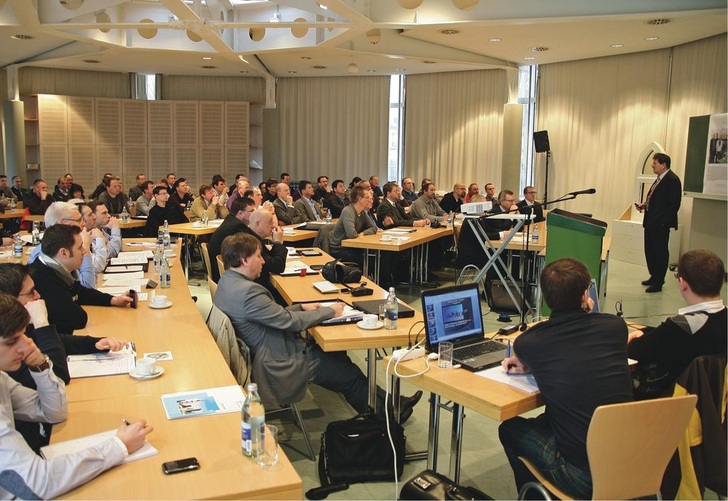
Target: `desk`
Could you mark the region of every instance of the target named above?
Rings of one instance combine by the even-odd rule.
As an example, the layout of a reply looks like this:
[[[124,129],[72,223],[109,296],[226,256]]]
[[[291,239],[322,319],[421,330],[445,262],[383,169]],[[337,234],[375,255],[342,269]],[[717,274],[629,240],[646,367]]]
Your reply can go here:
[[[289,233],[283,232],[283,238],[284,242],[297,243],[309,240],[313,241],[316,237],[318,233],[318,230],[309,230],[299,229],[297,224],[293,225],[281,226],[282,231],[287,228],[294,228],[293,232]]]
[[[342,246],[348,248],[363,249],[367,252],[364,261],[364,276],[368,276],[368,259],[369,251],[374,251],[375,261],[374,279],[378,283],[381,263],[381,251],[398,252],[414,248],[412,255],[410,273],[413,282],[423,283],[427,281],[428,243],[439,238],[452,235],[452,228],[442,227],[437,229],[427,228],[413,228],[414,232],[400,235],[408,240],[402,240],[393,235],[394,239],[387,241],[381,241],[382,233],[343,240]]]
[[[191,222],[169,225],[169,230],[170,234],[177,234],[185,236],[185,259],[184,263],[185,277],[189,278],[189,266],[191,261],[190,252],[190,244],[191,246],[193,236],[206,235],[212,234],[222,223],[223,219],[217,219],[215,220],[210,220],[208,226],[202,226],[200,222]],[[185,211],[186,216],[190,214]]]
[[[121,229],[129,229],[142,227],[146,227],[146,219],[139,219],[131,218],[126,222],[121,221],[121,219],[118,220],[120,230]]]
[[[1,213],[0,214],[0,219],[8,219],[19,218],[23,217],[25,213],[25,209],[17,209],[15,210],[6,210],[5,212]]]
[[[261,468],[248,458],[243,457],[240,448],[240,414],[234,413],[175,420],[167,420],[160,398],[161,394],[237,384],[189,294],[179,258],[171,269],[172,288],[155,290],[166,295],[174,303],[170,309],[152,310],[147,302],[140,302],[138,309],[85,306],[89,316],[87,327],[75,333],[124,338],[135,342],[139,354],[152,351],[172,351],[173,360],[159,363],[166,371],[161,377],[148,381],[137,381],[125,375],[76,379],[68,385],[69,420],[53,427],[52,443],[116,428],[122,419],[147,419],[155,429],[148,439],[161,453],[157,456],[114,468],[61,497],[72,499],[192,499],[216,498],[239,499],[303,499],[302,482],[283,451],[279,450],[279,463],[273,468]],[[163,475],[160,463],[190,456],[198,457],[202,466],[199,471],[173,476]],[[127,244],[141,239],[125,239],[123,251],[139,250]]]

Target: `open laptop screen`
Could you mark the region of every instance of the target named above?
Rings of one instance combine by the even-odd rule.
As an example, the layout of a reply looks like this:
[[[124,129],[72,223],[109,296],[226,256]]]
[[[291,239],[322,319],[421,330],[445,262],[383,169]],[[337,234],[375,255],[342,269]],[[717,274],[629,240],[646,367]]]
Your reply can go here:
[[[422,305],[425,322],[428,349],[435,349],[438,343],[445,341],[456,343],[469,337],[476,337],[482,340],[483,334],[483,328],[479,294],[477,284],[468,284],[459,286],[445,287],[422,292]]]

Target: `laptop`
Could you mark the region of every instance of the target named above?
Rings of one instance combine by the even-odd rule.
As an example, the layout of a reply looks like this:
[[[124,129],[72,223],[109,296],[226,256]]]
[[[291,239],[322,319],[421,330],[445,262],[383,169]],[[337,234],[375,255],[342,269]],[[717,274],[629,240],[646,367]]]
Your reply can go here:
[[[428,351],[437,353],[439,342],[453,342],[453,363],[473,372],[489,368],[500,364],[507,354],[506,346],[498,342],[484,339],[484,333],[478,284],[467,284],[423,291],[421,297]]]

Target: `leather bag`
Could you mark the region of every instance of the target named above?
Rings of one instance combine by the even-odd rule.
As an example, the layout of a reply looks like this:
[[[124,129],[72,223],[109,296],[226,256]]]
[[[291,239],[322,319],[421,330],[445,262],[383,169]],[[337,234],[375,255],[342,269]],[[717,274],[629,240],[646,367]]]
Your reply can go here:
[[[400,492],[399,500],[492,500],[490,496],[475,488],[459,485],[443,475],[428,469],[426,469],[405,483]]]
[[[362,274],[356,263],[340,262],[337,258],[324,264],[322,270],[322,276],[331,283],[338,284],[343,284],[361,282]]]

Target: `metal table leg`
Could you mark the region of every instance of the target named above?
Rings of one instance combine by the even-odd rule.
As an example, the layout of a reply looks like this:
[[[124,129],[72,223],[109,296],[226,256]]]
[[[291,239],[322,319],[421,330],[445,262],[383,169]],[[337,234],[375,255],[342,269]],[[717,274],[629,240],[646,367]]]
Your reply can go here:
[[[450,472],[450,478],[452,478],[455,483],[459,483],[461,457],[463,424],[464,414],[464,407],[459,404],[453,403],[453,415],[451,439]]]
[[[369,348],[367,351],[367,375],[369,387],[369,406],[376,411],[377,407],[377,396],[376,373],[376,348]]]
[[[437,463],[439,440],[440,406],[440,396],[432,392],[430,396],[429,421],[428,442],[427,467],[433,471],[437,471]]]

